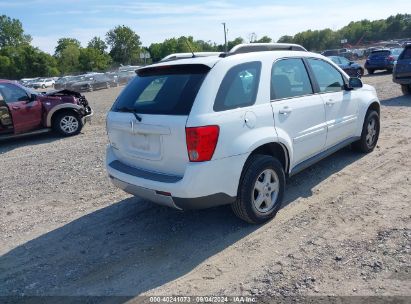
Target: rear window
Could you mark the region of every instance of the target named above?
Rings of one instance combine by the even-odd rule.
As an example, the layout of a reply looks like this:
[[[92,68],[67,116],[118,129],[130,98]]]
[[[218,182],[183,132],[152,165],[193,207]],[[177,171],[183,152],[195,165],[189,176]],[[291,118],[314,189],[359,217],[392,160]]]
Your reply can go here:
[[[375,58],[379,57],[388,56],[390,55],[390,51],[386,50],[384,51],[374,51],[370,54],[369,58]]]
[[[138,113],[145,114],[176,115],[189,115],[194,101],[204,79],[210,68],[207,66],[199,64],[191,64],[189,65],[177,65],[154,67],[141,69],[137,71],[137,76],[130,82],[117,99],[113,106],[112,111],[120,111],[125,108],[134,110]]]
[[[400,56],[399,59],[411,59],[411,46],[407,46],[409,47],[406,47]]]

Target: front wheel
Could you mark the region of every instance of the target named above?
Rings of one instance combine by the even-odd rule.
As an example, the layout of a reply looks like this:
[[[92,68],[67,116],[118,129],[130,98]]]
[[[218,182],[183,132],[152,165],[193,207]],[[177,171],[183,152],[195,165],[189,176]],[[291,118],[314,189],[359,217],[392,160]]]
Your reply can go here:
[[[63,136],[72,136],[78,134],[81,130],[83,126],[83,123],[80,117],[77,112],[71,111],[66,111],[68,112],[64,112],[57,114],[57,115],[53,121],[53,130]]]
[[[364,153],[368,153],[373,151],[377,143],[379,137],[380,127],[380,120],[379,116],[377,112],[372,110],[367,113],[364,121],[362,130],[361,137],[357,142],[353,143],[353,147],[356,151]]]
[[[232,204],[232,208],[236,216],[247,222],[254,224],[258,224],[266,222],[275,216],[281,206],[285,185],[285,174],[281,163],[276,159],[267,155],[253,155],[247,162],[240,181],[236,201]]]
[[[367,69],[368,74],[374,74],[375,70],[371,69]]]
[[[357,78],[361,78],[363,76],[364,72],[361,68],[358,68],[356,72],[356,76]]]
[[[401,85],[401,88],[404,95],[410,95],[411,93],[411,84],[409,85]]]

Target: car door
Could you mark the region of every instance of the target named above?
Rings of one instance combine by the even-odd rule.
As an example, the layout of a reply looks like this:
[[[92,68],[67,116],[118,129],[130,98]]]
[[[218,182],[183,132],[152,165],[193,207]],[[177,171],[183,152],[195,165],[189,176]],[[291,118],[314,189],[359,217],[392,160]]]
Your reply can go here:
[[[304,63],[301,58],[287,58],[276,61],[273,65],[271,76],[271,101],[277,133],[286,133],[292,141],[293,149],[293,158],[291,167],[303,161],[320,152],[324,147],[326,139],[326,132],[325,111],[324,102],[320,96],[314,95],[314,91]]]
[[[15,84],[7,83],[0,84],[0,89],[3,96],[11,114],[13,120],[14,128],[14,133],[17,134],[27,132],[41,127],[42,115],[42,106],[40,101],[36,100],[31,100],[29,96],[25,90]]]
[[[358,111],[358,97],[356,91],[345,90],[345,81],[343,75],[331,64],[321,59],[315,58],[309,58],[307,61],[314,77],[318,92],[324,101],[325,105],[325,112],[327,128],[327,136],[325,148],[331,147],[349,138],[354,136],[357,127]]]

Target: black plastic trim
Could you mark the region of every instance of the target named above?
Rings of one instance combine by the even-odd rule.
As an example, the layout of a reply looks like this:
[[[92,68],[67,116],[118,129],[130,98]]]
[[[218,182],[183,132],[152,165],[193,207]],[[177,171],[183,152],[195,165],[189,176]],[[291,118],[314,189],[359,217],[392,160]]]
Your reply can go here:
[[[184,210],[195,209],[204,209],[217,206],[230,204],[235,203],[236,197],[232,197],[224,193],[218,193],[210,195],[201,197],[193,198],[184,198],[172,197],[174,202],[176,206]]]
[[[346,146],[360,139],[360,137],[353,137],[347,139],[340,143],[336,145],[331,147],[324,151],[300,163],[292,169],[289,175],[290,176],[294,175],[309,167],[315,163],[316,163],[321,160],[334,153]]]
[[[109,164],[110,167],[116,170],[129,175],[154,181],[166,183],[175,183],[181,180],[182,180],[183,177],[179,176],[167,175],[153,172],[147,171],[129,166],[117,160],[115,160]]]

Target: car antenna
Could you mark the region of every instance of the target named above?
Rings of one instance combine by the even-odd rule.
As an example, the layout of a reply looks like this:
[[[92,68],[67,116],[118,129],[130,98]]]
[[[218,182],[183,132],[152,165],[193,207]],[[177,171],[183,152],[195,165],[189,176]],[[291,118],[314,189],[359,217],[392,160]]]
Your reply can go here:
[[[192,58],[195,58],[196,57],[189,43],[187,38],[186,37],[185,41],[189,49],[192,54]]]

